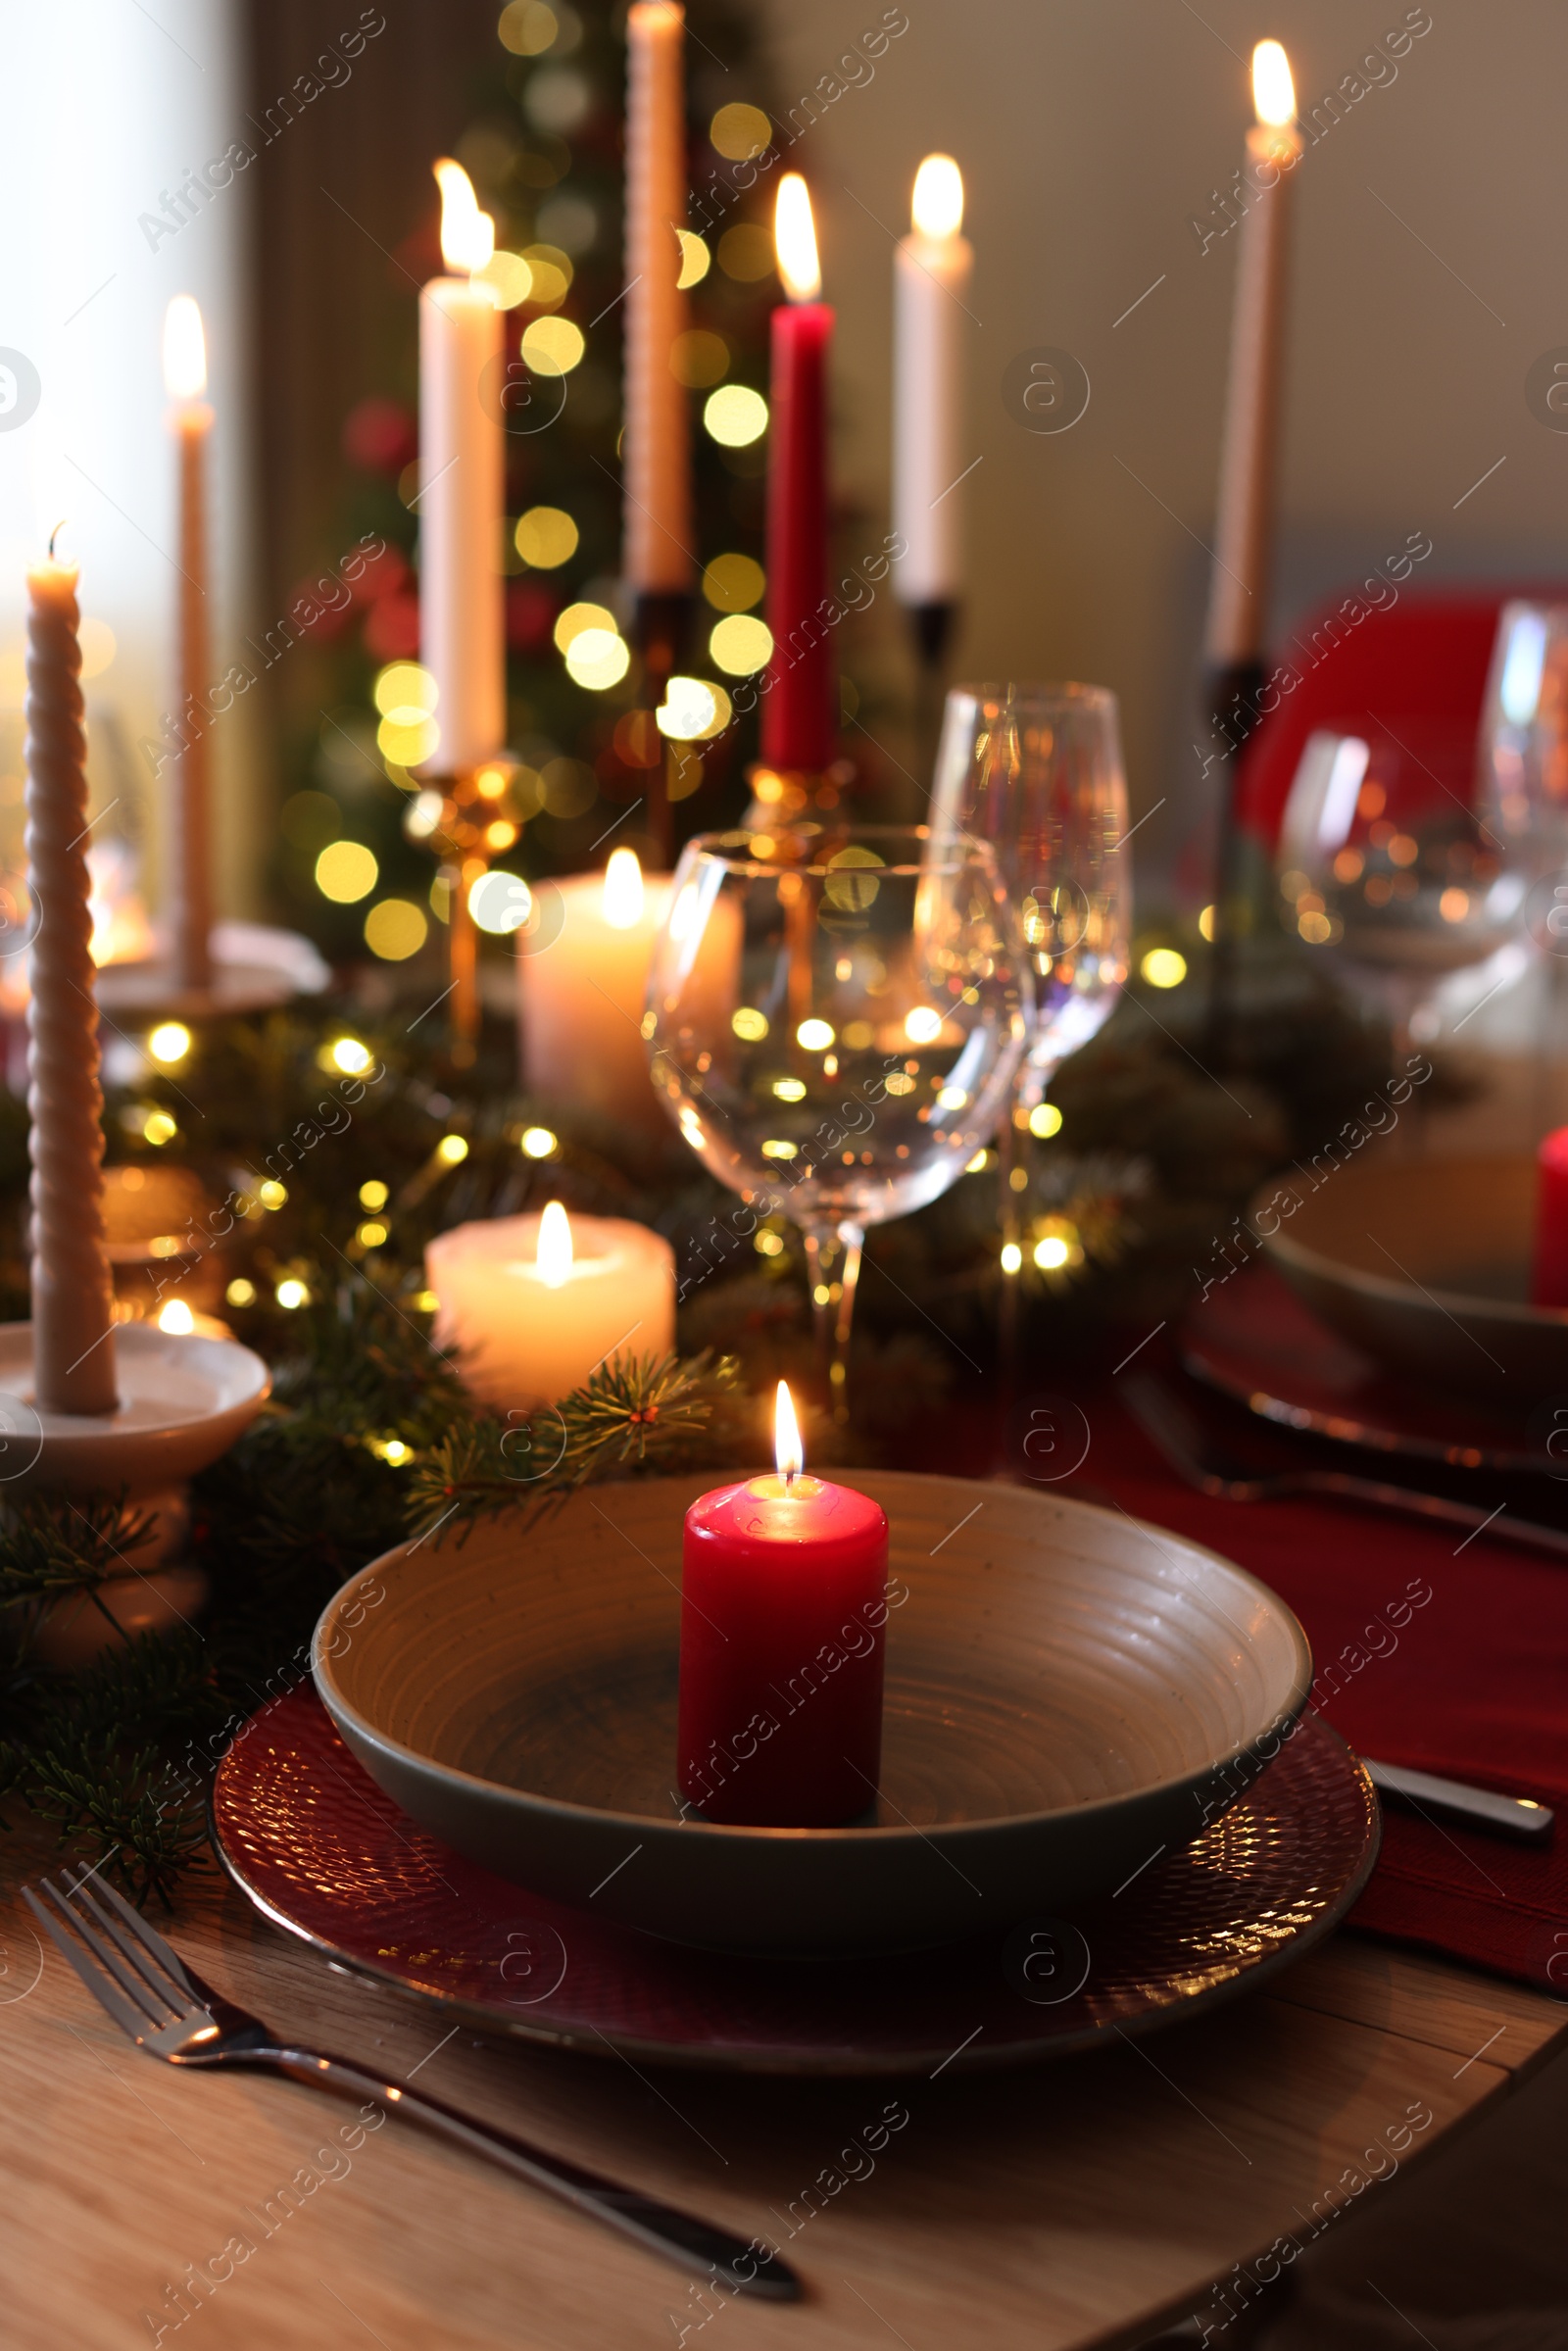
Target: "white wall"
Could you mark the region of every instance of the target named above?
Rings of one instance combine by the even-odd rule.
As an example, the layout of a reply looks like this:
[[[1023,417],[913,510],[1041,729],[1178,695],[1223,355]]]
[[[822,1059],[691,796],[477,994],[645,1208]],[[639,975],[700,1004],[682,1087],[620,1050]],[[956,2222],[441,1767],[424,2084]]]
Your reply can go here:
[[[138,218],[160,213],[160,196],[245,132],[232,0],[0,0],[0,346],[22,351],[38,369],[42,395],[31,420],[0,433],[0,861],[16,856],[24,568],[40,550],[40,513],[68,521],[59,545],[80,564],[82,611],[111,627],[118,647],[110,666],[87,685],[95,806],[141,791],[156,832],[159,793],[135,746],[172,701],[175,570],[173,457],[164,418],[160,341],[165,306],[174,293],[194,293],[207,320],[214,431],[214,656],[220,670],[241,624],[246,557],[241,338],[247,192],[244,172],[177,232],[151,242]],[[241,707],[215,733],[223,910],[242,910],[252,839],[246,780],[250,713]]]
[[[971,431],[971,590],[959,672],[1091,677],[1123,696],[1136,811],[1169,795],[1169,807],[1139,840],[1147,892],[1195,821],[1200,797],[1187,720],[1212,520],[1235,237],[1201,251],[1188,220],[1242,159],[1250,46],[1266,33],[1287,43],[1303,104],[1340,82],[1373,41],[1404,18],[1400,0],[968,0],[943,7],[904,0],[909,29],[792,152],[818,200],[827,296],[839,306],[837,465],[881,511],[887,473],[891,230],[906,226],[910,176],[924,151],[948,148],[963,165],[977,263],[967,336]],[[1296,189],[1296,265],[1282,485],[1279,618],[1423,529],[1436,542],[1426,578],[1568,572],[1568,437],[1538,424],[1524,405],[1524,373],[1540,352],[1568,341],[1568,12],[1553,0],[1428,0],[1433,29],[1305,158]],[[880,0],[766,0],[783,105],[792,104],[881,13]],[[1004,413],[999,382],[1011,355],[1039,343],[1067,346],[1090,371],[1094,396],[1082,423],[1061,437],[1030,436]]]

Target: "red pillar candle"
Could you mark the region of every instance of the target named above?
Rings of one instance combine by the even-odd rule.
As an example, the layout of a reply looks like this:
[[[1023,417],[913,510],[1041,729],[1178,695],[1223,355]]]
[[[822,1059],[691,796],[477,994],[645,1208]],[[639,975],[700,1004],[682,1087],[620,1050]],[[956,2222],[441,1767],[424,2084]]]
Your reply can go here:
[[[1568,1126],[1547,1135],[1539,1146],[1535,1243],[1531,1294],[1533,1305],[1568,1309]]]
[[[766,620],[774,641],[762,710],[760,750],[763,762],[772,768],[822,769],[834,758],[837,730],[837,650],[821,616],[827,594],[827,372],[834,314],[817,299],[820,279],[808,193],[799,173],[786,173],[779,186],[774,217],[779,274],[789,298],[772,316],[770,454],[768,486]]]
[[[718,1823],[801,1827],[840,1826],[872,1804],[879,1776],[889,1522],[879,1504],[858,1492],[806,1476],[788,1390],[780,1383],[776,1443],[778,1471],[705,1494],[687,1512],[684,1537],[678,1739],[680,1790],[709,1820]]]

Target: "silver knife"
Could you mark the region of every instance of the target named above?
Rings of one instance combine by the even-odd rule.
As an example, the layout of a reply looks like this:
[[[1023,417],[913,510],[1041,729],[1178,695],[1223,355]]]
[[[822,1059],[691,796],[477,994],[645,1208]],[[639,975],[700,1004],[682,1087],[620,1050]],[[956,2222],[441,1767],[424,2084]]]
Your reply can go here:
[[[1542,1842],[1550,1838],[1554,1825],[1554,1810],[1534,1800],[1510,1797],[1416,1770],[1381,1763],[1362,1755],[1360,1759],[1380,1793],[1407,1803],[1418,1811],[1438,1814],[1478,1830],[1523,1841]]]

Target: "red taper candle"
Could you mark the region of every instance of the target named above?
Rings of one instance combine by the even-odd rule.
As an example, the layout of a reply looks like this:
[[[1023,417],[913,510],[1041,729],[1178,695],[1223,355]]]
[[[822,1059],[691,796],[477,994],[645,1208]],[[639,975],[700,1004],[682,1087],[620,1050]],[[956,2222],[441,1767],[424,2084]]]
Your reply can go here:
[[[775,768],[821,769],[833,759],[837,733],[837,651],[823,617],[828,586],[827,376],[834,314],[817,299],[820,277],[808,192],[800,173],[786,173],[779,185],[774,218],[778,269],[789,300],[772,315],[770,453],[768,486],[766,620],[774,641],[762,710],[760,747],[763,762]]]
[[[858,1492],[806,1476],[790,1392],[779,1383],[775,1443],[779,1471],[703,1495],[687,1512],[684,1537],[678,1733],[678,1778],[682,1795],[712,1823],[798,1827],[841,1826],[873,1804],[879,1776],[883,1687],[883,1631],[887,1614],[888,1521],[879,1504]]]
[[[1554,1308],[1568,1308],[1568,1126],[1548,1134],[1539,1145],[1536,1224],[1531,1298],[1534,1305]]]

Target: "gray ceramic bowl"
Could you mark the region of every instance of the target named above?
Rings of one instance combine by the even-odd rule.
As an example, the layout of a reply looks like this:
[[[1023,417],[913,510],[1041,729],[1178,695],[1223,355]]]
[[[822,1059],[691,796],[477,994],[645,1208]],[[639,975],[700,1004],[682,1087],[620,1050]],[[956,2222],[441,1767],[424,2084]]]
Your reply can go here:
[[[1373,1151],[1313,1181],[1298,1173],[1264,1188],[1251,1202],[1250,1218],[1281,1273],[1315,1314],[1376,1360],[1418,1381],[1518,1409],[1521,1422],[1537,1400],[1568,1389],[1568,1311],[1534,1307],[1528,1300],[1537,1178],[1530,1154],[1411,1162]]]
[[[1110,1511],[1007,1486],[902,1474],[847,1473],[888,1509],[892,1530],[889,1643],[883,1788],[873,1825],[833,1830],[753,1829],[676,1820],[673,1796],[682,1519],[710,1477],[598,1487],[532,1527],[519,1514],[454,1541],[390,1551],[338,1593],[318,1623],[313,1666],[318,1690],[347,1743],[374,1780],[416,1820],[465,1855],[520,1884],[667,1939],[740,1951],[826,1952],[934,1944],[1077,1906],[1113,1889],[1161,1848],[1184,1843],[1253,1779],[1306,1700],[1312,1667],[1305,1638],[1292,1611],[1252,1577],[1211,1552]]]

